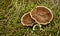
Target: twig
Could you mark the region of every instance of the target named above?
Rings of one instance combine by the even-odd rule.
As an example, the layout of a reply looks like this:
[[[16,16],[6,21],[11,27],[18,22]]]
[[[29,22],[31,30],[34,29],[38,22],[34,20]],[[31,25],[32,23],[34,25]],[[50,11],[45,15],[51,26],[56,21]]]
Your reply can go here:
[[[55,25],[55,28],[59,29],[58,28],[59,26],[58,25],[55,21],[54,19],[53,21]]]
[[[60,32],[59,30],[57,33],[57,36],[59,36],[59,32]]]

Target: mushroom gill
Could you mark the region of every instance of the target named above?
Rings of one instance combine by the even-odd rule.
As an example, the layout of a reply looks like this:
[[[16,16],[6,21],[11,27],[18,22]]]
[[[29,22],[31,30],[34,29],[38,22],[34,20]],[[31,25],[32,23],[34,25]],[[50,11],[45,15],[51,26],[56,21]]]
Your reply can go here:
[[[32,26],[33,25],[35,21],[31,18],[30,13],[26,13],[22,16],[21,21],[21,23],[26,26]]]
[[[36,22],[36,23],[45,25],[49,23],[51,23],[49,22],[53,19],[53,15],[52,12],[49,8],[42,6],[37,6],[35,9],[31,10],[30,15],[31,15],[31,19],[32,17]]]

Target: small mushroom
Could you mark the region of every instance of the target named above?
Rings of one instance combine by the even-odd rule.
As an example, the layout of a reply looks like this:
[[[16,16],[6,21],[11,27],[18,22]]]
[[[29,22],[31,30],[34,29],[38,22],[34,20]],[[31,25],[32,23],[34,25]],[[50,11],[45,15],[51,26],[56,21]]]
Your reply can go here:
[[[33,18],[36,22],[36,23],[40,24],[45,25],[51,22],[53,18],[53,16],[52,11],[48,8],[44,6],[37,6],[36,8],[32,9],[30,13],[32,19]]]
[[[25,26],[31,26],[36,22],[31,18],[30,13],[29,11],[28,13],[26,13],[22,16],[21,21],[21,23]]]

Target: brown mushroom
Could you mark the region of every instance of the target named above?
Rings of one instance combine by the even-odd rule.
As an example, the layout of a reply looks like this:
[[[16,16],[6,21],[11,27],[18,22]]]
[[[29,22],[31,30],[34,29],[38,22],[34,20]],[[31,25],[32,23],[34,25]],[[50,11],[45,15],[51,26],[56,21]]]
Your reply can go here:
[[[21,23],[25,26],[31,26],[36,22],[31,18],[30,13],[29,11],[28,13],[26,13],[22,16],[21,21]]]
[[[36,22],[36,23],[40,24],[45,25],[49,23],[50,23],[53,18],[53,16],[52,11],[48,8],[44,6],[37,6],[36,8],[32,9],[30,13],[32,19],[33,18]]]

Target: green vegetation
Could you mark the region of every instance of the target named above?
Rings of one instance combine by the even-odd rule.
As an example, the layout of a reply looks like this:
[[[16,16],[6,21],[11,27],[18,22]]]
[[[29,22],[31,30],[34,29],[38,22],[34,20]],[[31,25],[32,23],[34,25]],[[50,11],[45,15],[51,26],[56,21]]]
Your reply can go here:
[[[0,0],[0,36],[51,36],[49,35],[53,36],[57,36],[58,33],[60,29],[60,0]],[[41,25],[44,26],[42,28],[46,31],[39,31],[41,30],[36,31],[38,30],[33,31],[32,27],[27,27],[22,25],[21,22],[21,18],[23,14],[28,12],[32,9],[36,7],[37,6],[45,6],[49,8],[53,11],[54,17],[53,21],[47,25],[45,26]]]

